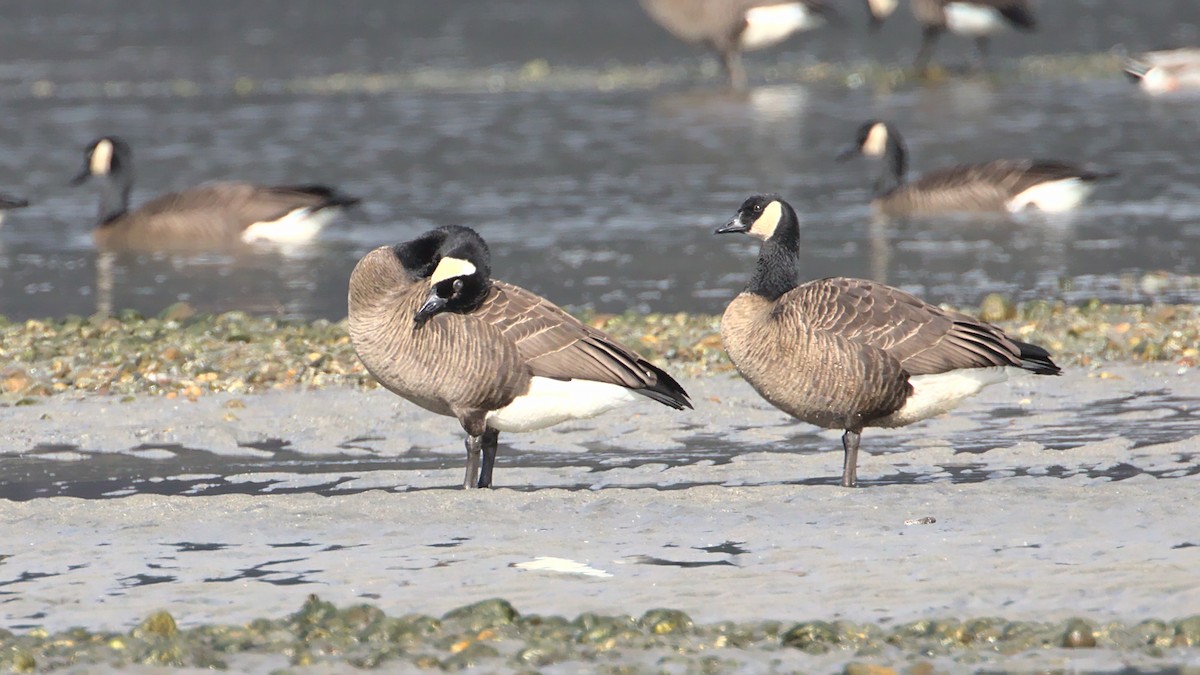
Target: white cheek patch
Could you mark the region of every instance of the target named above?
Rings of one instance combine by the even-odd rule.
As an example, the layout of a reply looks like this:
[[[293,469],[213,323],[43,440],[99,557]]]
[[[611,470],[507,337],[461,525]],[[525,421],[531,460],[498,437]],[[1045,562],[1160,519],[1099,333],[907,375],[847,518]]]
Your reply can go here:
[[[430,279],[430,285],[432,286],[447,279],[469,276],[475,273],[476,269],[475,265],[468,261],[451,257],[445,257],[440,260]]]
[[[764,240],[768,239],[773,235],[782,215],[782,210],[778,201],[772,201],[750,227],[749,233]]]
[[[897,8],[899,0],[868,0],[868,4],[871,14],[878,19],[884,19],[891,15]]]
[[[889,134],[885,123],[877,123],[872,126],[862,146],[862,154],[870,156],[883,156],[885,153]]]
[[[113,153],[113,143],[108,139],[102,139],[96,143],[91,153],[89,167],[90,173],[94,175],[105,175],[110,172]]]

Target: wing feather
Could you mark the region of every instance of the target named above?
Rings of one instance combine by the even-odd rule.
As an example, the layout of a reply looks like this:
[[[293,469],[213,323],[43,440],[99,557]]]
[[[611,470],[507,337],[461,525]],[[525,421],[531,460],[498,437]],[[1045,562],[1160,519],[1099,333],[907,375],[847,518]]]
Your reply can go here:
[[[796,314],[811,330],[838,335],[850,341],[879,349],[897,360],[910,375],[933,374],[963,368],[1022,365],[1020,347],[997,327],[960,313],[944,310],[896,288],[859,279],[829,278],[803,284],[781,298],[776,311]]]
[[[584,379],[636,388],[652,386],[658,382],[653,368],[635,353],[598,331],[587,326],[545,299],[517,286],[495,281],[491,297],[472,315],[495,326],[507,340],[512,341],[534,375],[559,379]]]

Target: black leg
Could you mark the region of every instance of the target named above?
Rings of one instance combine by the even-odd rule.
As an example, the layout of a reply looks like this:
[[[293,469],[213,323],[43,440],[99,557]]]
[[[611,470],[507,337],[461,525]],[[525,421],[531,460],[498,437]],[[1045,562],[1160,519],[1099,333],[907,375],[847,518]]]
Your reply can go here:
[[[731,48],[722,53],[722,61],[729,80],[730,87],[734,90],[743,90],[746,86],[746,76],[744,68],[742,64],[740,52],[735,48]]]
[[[918,76],[923,77],[927,74],[928,65],[935,45],[942,32],[941,28],[934,26],[927,26],[923,29],[922,38],[922,42],[914,62],[913,67]]]
[[[482,452],[482,468],[479,476],[478,485],[479,488],[487,488],[491,487],[493,470],[497,451],[499,431],[488,427],[481,438]]]
[[[856,477],[857,459],[861,430],[852,430],[846,429],[842,438],[844,449],[844,464],[842,481],[841,486],[848,487],[856,487]]]
[[[979,36],[975,39],[978,52],[978,60],[976,64],[976,68],[979,72],[983,72],[988,69],[990,54],[990,38],[987,36]]]
[[[463,485],[464,489],[472,489],[476,487],[478,480],[480,470],[481,448],[481,437],[477,436],[468,435],[465,443],[467,454],[467,459],[465,475]]]

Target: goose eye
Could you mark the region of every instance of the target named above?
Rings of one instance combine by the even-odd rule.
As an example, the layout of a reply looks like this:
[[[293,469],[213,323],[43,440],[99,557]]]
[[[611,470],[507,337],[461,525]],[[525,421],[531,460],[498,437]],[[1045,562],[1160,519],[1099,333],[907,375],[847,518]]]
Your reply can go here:
[[[453,282],[453,290],[456,294],[461,291],[463,287],[463,281],[460,279],[455,279]]]

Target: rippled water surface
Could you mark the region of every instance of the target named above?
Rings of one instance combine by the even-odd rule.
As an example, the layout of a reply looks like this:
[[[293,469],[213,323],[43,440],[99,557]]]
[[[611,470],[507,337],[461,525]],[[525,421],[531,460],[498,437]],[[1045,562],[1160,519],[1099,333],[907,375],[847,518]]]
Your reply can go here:
[[[933,84],[861,85],[854,73],[911,59],[917,30],[906,14],[868,38],[858,3],[844,3],[845,28],[807,34],[778,49],[748,57],[752,80],[769,82],[741,96],[723,93],[710,58],[665,36],[632,2],[501,0],[459,3],[405,1],[208,3],[151,0],[100,5],[50,0],[8,3],[0,35],[0,192],[26,197],[34,206],[10,214],[0,233],[0,314],[18,318],[129,308],[152,314],[181,299],[209,312],[233,309],[296,317],[342,318],[346,278],[355,260],[369,248],[406,239],[436,224],[463,223],[477,227],[493,246],[495,275],[530,287],[565,305],[590,305],[601,311],[719,311],[746,280],[755,252],[751,241],[710,235],[754,191],[779,191],[799,207],[805,226],[805,275],[854,275],[886,280],[937,301],[973,303],[992,290],[1023,298],[1200,301],[1200,181],[1194,159],[1200,140],[1197,99],[1150,100],[1114,72],[1073,62],[1096,63],[1116,44],[1132,50],[1200,41],[1200,7],[1193,2],[1067,1],[1041,4],[1042,31],[997,40],[994,77],[953,77]],[[212,179],[332,183],[365,200],[307,247],[185,255],[124,254],[98,258],[89,234],[98,196],[89,188],[67,188],[88,142],[100,134],[121,134],[134,145],[137,180],[133,201]],[[864,162],[834,163],[833,156],[867,117],[893,119],[905,133],[915,170],[1013,155],[1087,161],[1122,172],[1073,215],[874,223],[865,204],[874,168]],[[779,73],[823,63],[846,74],[804,83],[790,82]],[[954,70],[972,54],[965,40],[947,38],[937,56]]]

